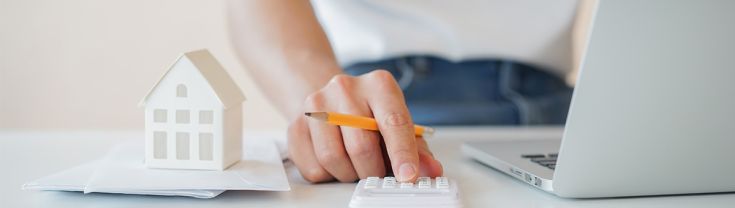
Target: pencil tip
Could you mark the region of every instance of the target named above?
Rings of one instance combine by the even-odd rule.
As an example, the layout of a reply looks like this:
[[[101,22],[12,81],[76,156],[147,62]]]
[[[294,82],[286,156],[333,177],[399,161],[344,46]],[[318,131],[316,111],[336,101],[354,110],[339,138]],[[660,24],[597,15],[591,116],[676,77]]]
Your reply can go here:
[[[424,132],[422,136],[425,137],[430,137],[434,135],[435,131],[435,129],[430,127],[424,127]]]
[[[326,121],[328,118],[328,114],[324,112],[306,112],[304,115],[310,118]]]

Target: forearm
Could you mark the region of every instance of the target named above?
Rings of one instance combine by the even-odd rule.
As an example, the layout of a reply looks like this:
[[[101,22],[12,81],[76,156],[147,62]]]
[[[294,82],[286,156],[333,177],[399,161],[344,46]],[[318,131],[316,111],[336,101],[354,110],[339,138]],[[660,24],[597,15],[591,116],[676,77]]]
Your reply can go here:
[[[324,86],[331,77],[341,72],[327,38],[314,15],[310,2],[305,0],[294,1],[290,0],[244,1],[234,0],[229,2],[228,11],[231,38],[240,59],[264,93],[276,106],[280,111],[290,119],[302,113],[302,105],[305,97]]]

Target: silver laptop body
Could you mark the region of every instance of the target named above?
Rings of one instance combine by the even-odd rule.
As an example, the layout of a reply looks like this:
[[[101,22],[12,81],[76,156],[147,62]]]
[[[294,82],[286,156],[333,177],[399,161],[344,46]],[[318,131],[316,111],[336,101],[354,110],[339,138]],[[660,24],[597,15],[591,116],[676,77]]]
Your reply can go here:
[[[600,0],[597,4],[587,50],[581,68],[562,140],[502,142],[468,142],[463,145],[463,152],[478,161],[558,196],[578,198],[681,194],[735,191],[735,84],[735,1],[723,0]]]

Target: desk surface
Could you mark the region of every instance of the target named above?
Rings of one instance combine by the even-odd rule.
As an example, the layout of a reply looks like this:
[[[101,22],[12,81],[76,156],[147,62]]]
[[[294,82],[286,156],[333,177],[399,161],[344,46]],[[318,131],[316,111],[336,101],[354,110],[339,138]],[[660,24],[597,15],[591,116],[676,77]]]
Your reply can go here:
[[[213,199],[206,200],[183,197],[169,197],[105,194],[83,194],[75,192],[29,191],[20,190],[22,183],[89,161],[94,158],[104,155],[111,146],[124,140],[139,137],[143,132],[7,132],[0,132],[0,163],[3,167],[0,173],[0,207],[99,207],[103,205],[112,205],[124,207],[239,207],[346,207],[356,184],[346,183],[309,184],[302,179],[293,165],[287,162],[286,166],[292,190],[288,192],[229,191]],[[461,141],[479,140],[545,139],[560,138],[561,128],[447,128],[438,130],[436,137],[429,139],[430,146],[445,168],[445,175],[459,182],[462,200],[467,207],[664,207],[732,207],[735,202],[735,194],[709,194],[693,195],[580,200],[559,198],[534,188],[463,156],[460,151]],[[725,176],[723,180],[731,180],[729,176]]]

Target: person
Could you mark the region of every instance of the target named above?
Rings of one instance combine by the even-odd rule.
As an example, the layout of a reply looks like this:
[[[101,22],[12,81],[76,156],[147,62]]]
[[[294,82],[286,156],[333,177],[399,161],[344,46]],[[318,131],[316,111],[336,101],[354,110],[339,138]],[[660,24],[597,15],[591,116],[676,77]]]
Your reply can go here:
[[[468,1],[412,0],[400,1],[314,0],[232,1],[228,4],[228,16],[233,43],[239,57],[266,95],[289,120],[288,147],[291,159],[305,179],[313,183],[330,181],[353,182],[361,178],[394,174],[399,181],[414,181],[420,176],[436,177],[443,174],[443,166],[433,155],[424,138],[413,136],[413,122],[428,125],[512,125],[563,124],[571,97],[574,69],[580,55],[591,2],[572,0],[547,1],[535,0],[472,0]],[[372,117],[378,122],[379,132],[336,126],[305,118],[304,111],[330,111]]]

